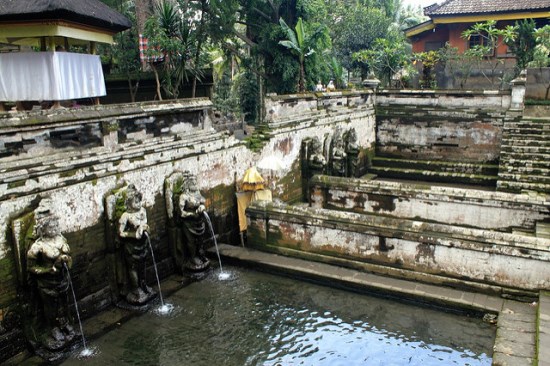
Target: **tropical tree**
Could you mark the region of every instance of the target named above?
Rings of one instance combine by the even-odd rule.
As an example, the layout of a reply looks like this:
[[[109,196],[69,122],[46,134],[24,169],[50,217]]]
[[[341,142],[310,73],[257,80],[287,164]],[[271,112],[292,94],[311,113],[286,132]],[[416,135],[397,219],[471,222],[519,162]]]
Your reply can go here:
[[[534,52],[533,59],[529,64],[529,66],[536,67],[546,67],[550,65],[550,24],[535,30],[533,34],[535,35],[536,44]]]
[[[504,28],[497,28],[496,21],[490,20],[483,23],[477,23],[462,33],[462,38],[468,40],[474,36],[479,38],[479,43],[464,52],[469,56],[478,60],[478,68],[483,76],[494,86],[495,84],[496,71],[500,66],[504,64],[504,59],[496,57],[496,53],[499,47],[504,43],[508,44],[514,42],[517,36],[517,27],[509,25]],[[505,73],[499,80],[500,86],[502,88],[507,79],[512,79],[514,75]],[[490,65],[489,73],[486,71],[484,65]]]
[[[111,49],[115,72],[125,75],[128,83],[128,87],[131,101],[135,103],[137,91],[139,86],[140,72],[141,67],[139,51],[137,27],[136,28],[134,1],[128,0],[120,4],[119,11],[131,20],[132,26],[130,30],[118,33],[114,37],[114,44]]]
[[[299,18],[294,30],[291,29],[281,17],[279,21],[282,28],[285,32],[287,36],[287,40],[281,40],[279,44],[291,50],[292,53],[298,57],[299,65],[300,69],[299,84],[298,90],[303,93],[306,90],[305,85],[305,59],[317,51],[315,49],[318,40],[322,37],[325,30],[325,26],[319,26],[311,32],[307,32],[302,18]]]
[[[162,101],[161,84],[158,71],[162,71],[162,85],[167,95],[174,98],[178,96],[181,84],[191,76],[202,75],[202,67],[195,62],[190,61],[196,53],[196,35],[197,9],[192,7],[193,4],[185,2],[182,6],[174,3],[169,0],[164,0],[158,4],[152,17],[147,20],[145,26],[145,35],[148,39],[148,46],[146,54],[149,64],[155,75],[157,86],[157,95]]]
[[[545,67],[550,66],[550,24],[535,30],[534,34],[537,44],[534,51],[533,57],[533,61],[530,62],[528,66],[533,67]],[[546,88],[545,99],[548,99],[550,94],[550,81],[547,81]]]
[[[511,29],[513,36],[506,39],[506,44],[514,54],[517,62],[516,67],[516,74],[527,67],[528,63],[533,60],[537,42],[535,32],[536,25],[534,19],[525,19],[515,23],[514,29]]]
[[[379,38],[385,38],[392,23],[392,19],[386,16],[385,11],[375,7],[369,7],[358,4],[356,5],[347,7],[339,6],[336,12],[333,25],[331,28],[331,34],[335,55],[346,69],[351,70],[359,70],[363,79],[367,75],[369,70],[368,65],[353,59],[352,55],[357,52],[371,48],[374,41]]]
[[[379,78],[387,85],[389,85],[393,76],[399,73],[403,73],[406,66],[410,64],[411,56],[410,52],[408,52],[403,39],[397,38],[378,38],[373,43],[372,48],[358,52],[353,55],[355,59],[368,65],[369,69],[375,71]]]

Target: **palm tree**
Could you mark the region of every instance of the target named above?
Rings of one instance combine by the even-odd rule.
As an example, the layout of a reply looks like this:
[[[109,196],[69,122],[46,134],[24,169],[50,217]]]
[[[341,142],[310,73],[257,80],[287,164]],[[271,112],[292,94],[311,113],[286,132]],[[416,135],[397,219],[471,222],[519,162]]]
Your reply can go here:
[[[305,58],[313,54],[315,50],[318,41],[325,31],[325,27],[322,25],[318,27],[310,34],[307,31],[300,16],[294,30],[291,29],[281,17],[279,22],[284,31],[286,32],[287,40],[283,40],[278,43],[289,49],[298,57],[300,65],[299,92],[305,92]]]

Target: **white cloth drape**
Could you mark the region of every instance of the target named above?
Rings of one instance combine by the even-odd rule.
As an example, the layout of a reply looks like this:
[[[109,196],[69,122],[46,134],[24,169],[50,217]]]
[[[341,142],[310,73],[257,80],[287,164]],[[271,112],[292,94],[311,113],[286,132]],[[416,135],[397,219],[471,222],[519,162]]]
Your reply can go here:
[[[8,53],[0,54],[0,101],[48,101],[77,99],[102,96],[106,95],[105,83],[99,55],[80,54],[65,52],[26,52],[24,53]]]

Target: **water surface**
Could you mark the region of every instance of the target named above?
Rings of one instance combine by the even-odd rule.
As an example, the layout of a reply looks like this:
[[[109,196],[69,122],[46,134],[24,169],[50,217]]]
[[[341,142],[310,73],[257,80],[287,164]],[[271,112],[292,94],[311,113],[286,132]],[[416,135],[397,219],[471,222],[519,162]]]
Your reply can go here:
[[[332,366],[371,365],[395,366],[410,365],[490,365],[496,329],[478,319],[415,306],[271,275],[235,267],[226,269],[236,276],[232,281],[218,281],[217,271],[201,282],[193,283],[165,300],[175,306],[175,311],[168,317],[157,316],[152,312],[132,319],[115,330],[89,343],[98,348],[99,354],[88,360],[68,359],[64,365],[191,365],[195,366],[290,365]]]

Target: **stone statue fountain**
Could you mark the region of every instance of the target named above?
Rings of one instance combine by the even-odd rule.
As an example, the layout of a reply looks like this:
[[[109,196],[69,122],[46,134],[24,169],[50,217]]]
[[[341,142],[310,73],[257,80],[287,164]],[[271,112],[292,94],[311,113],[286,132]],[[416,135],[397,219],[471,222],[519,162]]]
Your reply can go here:
[[[358,173],[359,157],[359,147],[357,139],[357,134],[356,129],[352,128],[344,134],[345,148],[346,155],[347,159],[347,177],[356,177]]]
[[[158,295],[146,282],[146,258],[148,254],[148,247],[147,234],[149,230],[146,211],[142,204],[142,195],[133,184],[113,191],[106,199],[107,227],[112,242],[111,249],[114,255],[115,276],[118,295],[123,300],[116,303],[121,307],[141,309],[148,306],[148,302]]]
[[[72,260],[68,243],[60,231],[58,218],[54,213],[52,200],[48,198],[43,198],[34,212],[14,221],[13,226],[19,234],[16,247],[20,255],[19,267],[20,271],[19,275],[23,285],[29,290],[24,292],[29,303],[26,307],[24,326],[26,335],[29,342],[41,357],[51,362],[61,359],[80,339],[80,334],[74,330],[69,313],[69,301],[68,294],[70,277],[68,272],[72,265]]]
[[[181,269],[183,273],[195,274],[206,271],[210,266],[210,263],[205,254],[205,240],[204,238],[206,230],[205,214],[205,199],[200,192],[198,188],[196,177],[188,172],[175,172],[165,181],[165,192],[167,212],[169,219],[169,230],[175,257],[178,265]]]
[[[334,134],[332,141],[329,167],[330,175],[334,176],[347,177],[347,154],[345,150],[345,143],[343,134],[341,130],[337,128]]]

